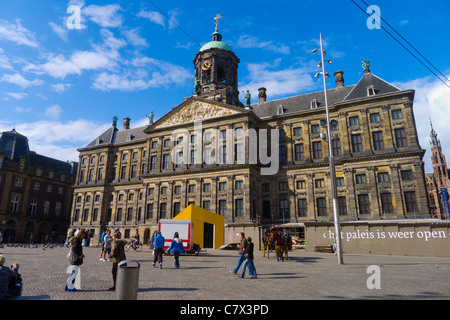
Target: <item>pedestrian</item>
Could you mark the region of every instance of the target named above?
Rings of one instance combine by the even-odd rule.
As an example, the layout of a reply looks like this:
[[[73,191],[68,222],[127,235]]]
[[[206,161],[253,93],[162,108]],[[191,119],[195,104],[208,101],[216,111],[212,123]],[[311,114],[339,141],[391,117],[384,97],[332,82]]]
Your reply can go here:
[[[164,249],[164,244],[165,240],[160,231],[158,231],[156,238],[155,236],[153,252],[154,256],[154,260],[152,265],[154,268],[156,263],[158,260],[160,267],[161,270],[162,268],[163,257]]]
[[[77,276],[79,272],[79,268],[83,263],[84,256],[83,251],[83,240],[86,236],[86,232],[84,230],[80,230],[75,237],[74,235],[69,241],[70,245],[69,258],[71,266],[75,266],[75,268],[72,268],[73,271],[67,279],[66,284],[65,291],[77,291],[74,285],[76,280],[77,280]]]
[[[11,269],[5,266],[4,265],[4,264],[6,260],[4,256],[0,255],[0,300],[8,299],[11,295],[10,288],[12,288],[16,285],[18,276],[18,270],[19,266],[17,263],[13,264]]]
[[[104,238],[107,233],[108,229],[104,231],[103,231],[100,237],[100,243],[101,247],[100,258],[99,260],[101,261],[105,261],[105,245]]]
[[[239,258],[236,267],[232,270],[230,271],[236,275],[242,263],[244,262],[245,258],[244,254],[247,247],[247,240],[245,237],[245,236],[244,232],[241,232],[240,235],[241,241],[240,239],[240,244],[238,244],[238,248]]]
[[[179,236],[178,232],[175,232],[173,241],[172,242],[168,249],[168,251],[174,253],[174,267],[178,269],[180,267],[179,260],[179,256],[181,253],[185,253],[185,251],[182,240],[179,237]]]
[[[76,229],[70,229],[68,230],[67,239],[67,243],[66,243],[68,247],[70,245],[70,241],[69,240],[74,236],[75,230]],[[30,240],[31,242],[31,239]]]
[[[245,251],[244,256],[246,259],[243,266],[242,272],[240,276],[242,278],[244,278],[246,268],[248,265],[249,270],[249,274],[251,274],[253,279],[256,279],[257,277],[256,269],[254,265],[254,257],[253,253],[254,249],[254,244],[251,237],[248,237],[248,242],[247,247]]]
[[[116,284],[118,265],[120,262],[126,260],[125,250],[124,249],[126,242],[127,241],[121,240],[121,236],[120,234],[115,232],[112,237],[113,239],[113,247],[112,251],[111,256],[113,259],[112,273],[113,279],[113,287],[109,288],[109,290],[115,290]]]
[[[113,236],[111,236],[111,232],[108,228],[106,231],[106,235],[104,237],[104,257],[102,260],[103,262],[110,261],[111,261],[111,252],[113,244]],[[106,255],[108,255],[108,260],[106,259]]]

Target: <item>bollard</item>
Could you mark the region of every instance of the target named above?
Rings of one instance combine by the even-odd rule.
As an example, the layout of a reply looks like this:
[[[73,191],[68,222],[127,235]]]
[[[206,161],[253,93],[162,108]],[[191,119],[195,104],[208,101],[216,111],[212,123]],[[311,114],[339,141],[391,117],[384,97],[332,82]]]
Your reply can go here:
[[[115,293],[116,291],[116,300],[137,300],[138,287],[139,279],[139,273],[140,265],[138,262],[125,260],[118,264],[118,269]],[[134,262],[138,266],[130,266],[129,264]]]

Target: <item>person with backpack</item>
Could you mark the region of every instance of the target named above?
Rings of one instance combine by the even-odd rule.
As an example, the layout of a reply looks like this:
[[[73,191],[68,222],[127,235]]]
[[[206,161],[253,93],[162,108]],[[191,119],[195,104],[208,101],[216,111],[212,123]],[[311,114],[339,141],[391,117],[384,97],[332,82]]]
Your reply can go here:
[[[160,231],[158,231],[157,235],[154,240],[154,249],[153,247],[154,260],[152,265],[154,268],[157,261],[158,261],[160,266],[160,269],[162,269],[162,264],[163,260],[162,256],[164,252],[164,244],[165,240]]]
[[[177,270],[180,266],[179,261],[179,256],[181,253],[185,253],[185,251],[182,240],[179,237],[179,236],[178,232],[175,232],[173,241],[172,242],[168,249],[168,251],[173,253],[174,255],[174,266]]]

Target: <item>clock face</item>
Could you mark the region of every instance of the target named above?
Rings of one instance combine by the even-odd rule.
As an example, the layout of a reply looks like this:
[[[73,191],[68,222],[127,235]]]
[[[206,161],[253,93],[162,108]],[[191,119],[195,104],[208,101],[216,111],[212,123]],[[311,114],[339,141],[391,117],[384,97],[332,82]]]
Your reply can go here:
[[[211,62],[208,60],[207,60],[203,62],[202,65],[202,70],[208,70],[211,66]]]

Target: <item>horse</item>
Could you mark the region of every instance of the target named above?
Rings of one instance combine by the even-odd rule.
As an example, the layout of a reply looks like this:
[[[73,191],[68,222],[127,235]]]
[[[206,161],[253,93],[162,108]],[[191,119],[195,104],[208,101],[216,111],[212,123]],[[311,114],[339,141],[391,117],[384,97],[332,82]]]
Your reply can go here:
[[[277,256],[277,261],[284,261],[284,258],[288,258],[288,244],[286,240],[276,229],[272,229],[264,236],[263,241],[263,256],[265,256],[265,251],[267,251],[267,258],[269,258],[269,251],[275,249]]]

